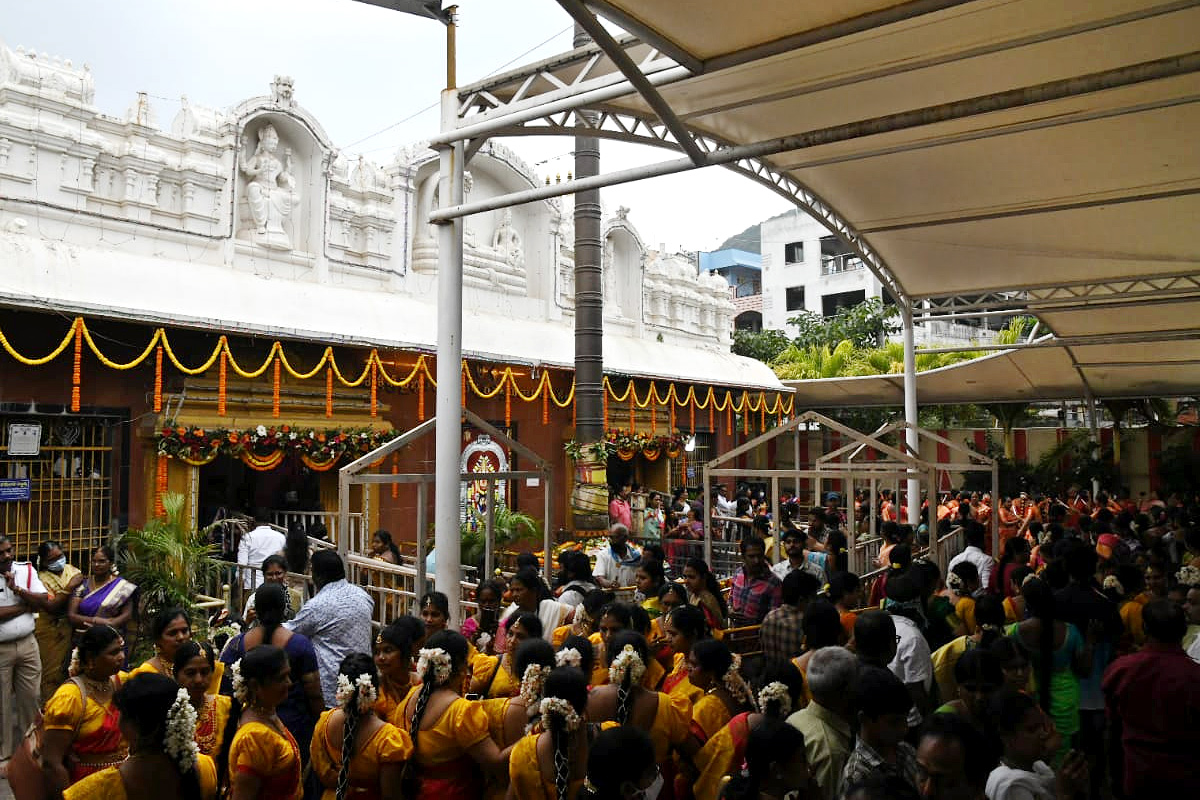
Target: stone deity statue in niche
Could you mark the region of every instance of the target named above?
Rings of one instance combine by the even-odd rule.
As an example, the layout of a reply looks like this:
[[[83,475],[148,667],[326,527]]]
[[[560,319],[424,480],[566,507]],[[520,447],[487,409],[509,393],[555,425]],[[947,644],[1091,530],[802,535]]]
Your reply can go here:
[[[299,199],[295,186],[290,148],[285,148],[282,162],[276,155],[279,144],[279,136],[273,125],[268,124],[259,129],[257,146],[253,155],[241,165],[241,171],[247,176],[246,197],[254,227],[251,238],[256,244],[274,250],[291,250],[293,245],[283,223],[288,221]]]
[[[512,214],[511,209],[504,209],[501,223],[497,228],[493,236],[492,246],[505,262],[513,266],[521,266],[524,260],[523,256],[522,241],[520,235],[512,224]]]

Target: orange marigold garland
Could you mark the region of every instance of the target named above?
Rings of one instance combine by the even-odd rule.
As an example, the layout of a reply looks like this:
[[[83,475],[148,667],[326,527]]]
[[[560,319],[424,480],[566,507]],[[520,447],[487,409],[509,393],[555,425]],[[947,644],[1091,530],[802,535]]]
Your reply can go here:
[[[631,431],[635,429],[635,397],[636,397],[634,384],[631,378],[628,389],[629,403],[629,428]]]
[[[378,414],[377,401],[377,376],[376,372],[377,368],[375,361],[372,360],[370,367],[370,415],[375,418]]]
[[[650,396],[648,399],[650,406],[650,413],[651,435],[656,435],[656,404],[654,401],[654,388],[652,383]]]
[[[418,417],[419,421],[425,421],[425,377],[424,370],[418,374]]]
[[[222,348],[219,362],[218,383],[218,415],[223,416],[226,414],[227,378],[227,349]]]
[[[689,416],[690,426],[689,430],[694,433],[696,428],[695,418],[696,404],[695,398],[693,393],[689,402]],[[710,422],[710,429],[711,427],[711,420]]]
[[[730,393],[726,392],[726,436],[732,436],[732,425],[733,405]]]
[[[708,423],[709,430],[715,432],[717,429],[715,425],[715,395],[710,388],[708,407],[709,416]]]
[[[72,378],[71,403],[71,412],[79,412],[81,405],[81,369],[83,324],[80,318],[75,327],[74,360]]]
[[[327,367],[326,376],[326,388],[325,411],[325,416],[330,419],[333,415],[333,372],[332,365]]]
[[[154,503],[154,513],[156,517],[164,516],[165,512],[163,504],[163,499],[168,487],[168,456],[164,453],[160,452],[157,456],[155,494]]]
[[[512,412],[511,405],[513,376],[510,371],[505,382],[505,423],[506,427],[511,426]]]
[[[766,425],[765,420],[766,410],[765,395],[760,392],[760,428],[761,432],[766,432]]]
[[[543,392],[541,392],[542,404],[542,424],[547,425],[549,421],[549,404],[550,386],[548,378],[542,385]]]
[[[670,430],[674,431],[676,427],[676,406],[675,399],[668,399]]]
[[[274,361],[273,378],[272,413],[273,417],[278,418],[280,415],[280,400],[281,378],[281,364],[279,358]]]
[[[154,386],[154,404],[153,409],[156,414],[162,411],[162,393],[163,381],[162,376],[163,354],[163,348],[160,343],[156,348],[156,360]]]
[[[749,414],[751,410],[748,396],[744,391],[743,395],[742,402],[743,433],[748,436],[750,431],[750,427]]]
[[[391,475],[397,475],[399,471],[398,463],[399,459],[399,453],[392,453]],[[394,500],[399,498],[399,484],[393,482],[391,485],[391,497]]]

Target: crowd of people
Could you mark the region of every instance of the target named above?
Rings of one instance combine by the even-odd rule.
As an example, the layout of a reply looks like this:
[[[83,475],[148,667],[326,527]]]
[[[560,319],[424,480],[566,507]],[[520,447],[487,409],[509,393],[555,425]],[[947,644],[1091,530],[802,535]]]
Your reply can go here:
[[[16,562],[10,540],[0,536],[0,715],[9,775],[19,800],[149,797],[334,800],[380,798],[699,798],[1052,800],[1188,796],[1200,740],[1200,538],[1194,505],[1154,499],[1146,508],[1073,493],[1069,503],[1009,502],[1009,512],[1025,516],[993,555],[977,498],[951,493],[935,504],[938,526],[961,527],[964,547],[942,571],[921,556],[919,533],[896,519],[881,519],[880,574],[861,577],[849,571],[843,517],[835,506],[800,509],[786,497],[783,519],[748,525],[738,539],[742,563],[725,582],[700,558],[673,563],[664,550],[667,515],[656,500],[646,513],[663,514],[659,538],[629,535],[633,519],[616,522],[598,553],[563,550],[552,586],[543,581],[535,555],[523,554],[513,575],[486,579],[474,590],[475,612],[454,628],[449,598],[436,591],[419,598],[412,613],[378,626],[370,594],[347,580],[343,560],[328,548],[305,556],[314,591],[305,603],[288,585],[287,537],[249,535],[245,555],[262,560],[238,626],[195,639],[187,609],[157,608],[140,627],[154,643],[153,656],[129,664],[136,589],[117,573],[118,555],[105,546],[91,553],[87,576],[70,566],[57,542],[43,542],[32,563]],[[398,559],[390,535],[372,538],[375,557]],[[781,557],[770,564],[773,548],[760,534],[779,537]],[[690,508],[671,510],[685,523],[702,515]]]

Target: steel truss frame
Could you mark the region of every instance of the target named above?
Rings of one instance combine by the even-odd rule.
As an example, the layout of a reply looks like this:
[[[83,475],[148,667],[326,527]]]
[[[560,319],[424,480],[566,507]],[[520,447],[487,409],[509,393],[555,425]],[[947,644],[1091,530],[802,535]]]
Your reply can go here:
[[[943,296],[915,296],[914,316],[920,321],[943,320],[1027,313],[1031,314],[1075,311],[1107,306],[1127,307],[1142,304],[1156,304],[1192,301],[1200,297],[1200,270],[1193,269],[1187,272],[1172,272],[1134,278],[1115,278],[1100,280],[1083,280],[1067,283],[1028,287],[1018,292],[1001,291]]]

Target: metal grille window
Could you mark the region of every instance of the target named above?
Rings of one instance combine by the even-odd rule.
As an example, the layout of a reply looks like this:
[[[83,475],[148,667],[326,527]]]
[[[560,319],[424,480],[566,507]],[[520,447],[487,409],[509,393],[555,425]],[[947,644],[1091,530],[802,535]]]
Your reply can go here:
[[[112,489],[113,429],[111,420],[95,418],[67,418],[0,414],[0,477],[10,480],[29,480],[29,499],[0,501],[0,530],[12,540],[19,559],[29,558],[43,540],[52,539],[59,541],[73,563],[86,564],[90,550],[108,540],[112,515]],[[9,456],[9,423],[40,423],[42,427],[40,451],[36,456]]]
[[[703,465],[713,458],[713,434],[708,432],[696,432],[695,437],[695,446],[693,451],[684,453],[682,457],[673,459],[671,465],[671,490],[684,485],[694,492],[700,489],[700,485]]]

